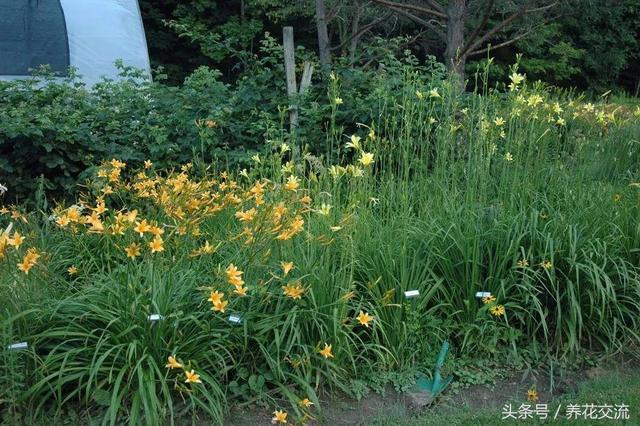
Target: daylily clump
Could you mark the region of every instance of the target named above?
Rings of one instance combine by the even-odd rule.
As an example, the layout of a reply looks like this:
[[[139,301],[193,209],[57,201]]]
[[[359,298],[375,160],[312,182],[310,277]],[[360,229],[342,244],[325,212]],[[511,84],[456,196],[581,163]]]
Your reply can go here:
[[[637,160],[636,133],[623,127],[640,117],[640,111],[601,102],[588,103],[533,86],[515,67],[494,95],[457,97],[446,84],[436,88],[423,80],[403,92],[403,104],[384,104],[404,120],[377,115],[375,124],[356,123],[327,133],[327,152],[307,148],[305,136],[271,132],[260,153],[249,153],[236,170],[215,170],[217,164],[189,163],[165,171],[148,159],[135,168],[118,159],[102,162],[74,201],[67,200],[46,212],[29,213],[15,206],[0,207],[0,279],[9,308],[48,314],[33,323],[42,328],[23,338],[38,345],[31,355],[36,393],[63,385],[89,402],[121,384],[123,411],[151,401],[145,391],[158,396],[157,412],[169,416],[171,403],[191,405],[195,412],[237,400],[271,404],[274,424],[301,424],[311,420],[320,391],[360,386],[409,364],[446,339],[459,352],[497,355],[504,347],[511,351],[537,340],[562,348],[558,353],[575,353],[583,340],[574,337],[588,332],[604,344],[612,323],[621,335],[636,323],[638,309],[631,295],[637,288],[637,268],[629,260],[636,223]],[[16,341],[31,324],[17,314],[7,333]],[[221,130],[223,121],[207,117],[195,119],[199,131]],[[579,326],[562,318],[568,310],[578,318],[588,310],[593,319]],[[344,102],[335,88],[328,94],[333,114]],[[599,155],[616,155],[611,168],[601,167]],[[596,310],[591,300],[604,307],[618,301],[616,310]],[[580,180],[566,172],[579,163]],[[537,400],[534,388],[527,397]],[[354,101],[343,95],[350,108]]]

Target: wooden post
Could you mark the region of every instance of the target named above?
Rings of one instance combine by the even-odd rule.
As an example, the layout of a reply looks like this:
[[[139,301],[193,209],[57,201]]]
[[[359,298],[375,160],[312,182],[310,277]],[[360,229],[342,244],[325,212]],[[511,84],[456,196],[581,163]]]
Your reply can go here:
[[[311,84],[313,69],[313,65],[308,61],[305,60],[299,90],[298,92],[295,70],[295,48],[292,27],[283,27],[283,37],[284,59],[285,70],[287,89],[287,94],[291,101],[289,110],[290,126],[290,133],[293,141],[295,138],[295,134],[298,123],[298,116],[299,112],[296,103],[296,96],[301,95],[306,91]],[[299,156],[299,149],[297,145],[293,143],[292,150],[292,160]]]
[[[303,94],[305,91],[310,85],[313,72],[313,66],[309,61],[305,61],[299,90],[299,94]]]
[[[293,28],[289,26],[283,28],[284,61],[287,87],[287,93],[289,98],[293,98],[297,93],[295,70],[295,50],[293,34]],[[290,106],[290,130],[293,134],[297,126],[298,116],[298,112],[296,106]]]

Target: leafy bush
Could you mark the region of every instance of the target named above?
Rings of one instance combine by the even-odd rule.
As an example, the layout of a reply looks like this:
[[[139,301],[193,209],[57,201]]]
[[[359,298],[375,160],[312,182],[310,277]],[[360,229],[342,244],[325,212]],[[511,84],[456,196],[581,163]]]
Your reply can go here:
[[[46,189],[57,195],[74,190],[78,177],[83,178],[82,172],[105,159],[116,157],[138,163],[150,158],[166,166],[192,157],[194,150],[209,152],[219,147],[214,132],[199,140],[195,120],[215,116],[219,100],[226,97],[226,86],[218,81],[219,73],[205,69],[197,70],[180,89],[142,81],[140,75],[134,70],[123,68],[124,81],[105,81],[90,90],[73,78],[61,81],[46,77],[0,83],[0,180],[11,182],[13,198],[20,198],[33,193],[37,176],[44,176]]]
[[[353,83],[343,88],[346,102],[336,117],[332,117],[326,101],[327,95],[324,83],[316,84],[305,95],[294,101],[301,109],[300,125],[295,135],[281,133],[290,101],[286,96],[281,44],[267,34],[261,45],[261,56],[252,57],[247,69],[233,86],[220,82],[220,72],[204,67],[198,68],[179,87],[165,86],[159,73],[155,82],[146,81],[143,73],[121,65],[122,81],[104,81],[88,89],[73,75],[67,79],[55,79],[43,71],[34,78],[0,83],[0,182],[11,182],[11,197],[15,200],[33,199],[38,177],[42,176],[45,190],[54,197],[68,196],[76,190],[76,183],[82,183],[95,164],[114,158],[139,166],[148,159],[159,167],[169,168],[192,160],[194,156],[206,162],[218,161],[226,165],[246,164],[248,154],[265,151],[265,140],[287,141],[295,136],[299,145],[306,145],[315,153],[326,153],[326,139],[318,129],[328,129],[332,120],[343,126],[352,125],[354,118],[358,122],[377,120],[385,104],[396,101],[407,72],[422,73],[425,86],[443,77],[443,70],[432,62],[421,67],[410,54],[401,62],[389,54],[382,57],[386,64],[384,68],[366,70],[345,68],[344,73]],[[303,58],[309,56],[302,50],[298,55]],[[382,94],[394,96],[389,99],[380,98]],[[316,72],[316,78],[321,81],[324,77]]]

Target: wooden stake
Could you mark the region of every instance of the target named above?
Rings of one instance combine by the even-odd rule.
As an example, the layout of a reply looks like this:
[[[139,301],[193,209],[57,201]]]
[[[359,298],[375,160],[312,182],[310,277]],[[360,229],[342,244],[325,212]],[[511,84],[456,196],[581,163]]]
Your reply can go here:
[[[310,85],[313,72],[314,69],[313,66],[310,62],[306,61],[304,63],[304,67],[300,85],[299,94],[303,94]]]
[[[295,50],[293,34],[293,27],[288,26],[283,28],[284,61],[287,87],[287,93],[290,98],[293,98],[297,93],[295,69]],[[292,133],[297,126],[298,113],[297,109],[293,105],[290,109],[290,129]]]
[[[295,103],[295,97],[304,93],[310,87],[314,68],[310,61],[305,61],[299,89],[298,91],[295,69],[295,47],[293,33],[293,27],[283,27],[283,37],[284,59],[285,70],[287,89],[287,94],[291,101],[289,114],[290,122],[290,133],[294,136],[298,123],[298,109]],[[297,148],[295,145],[292,150],[292,156],[297,156]]]

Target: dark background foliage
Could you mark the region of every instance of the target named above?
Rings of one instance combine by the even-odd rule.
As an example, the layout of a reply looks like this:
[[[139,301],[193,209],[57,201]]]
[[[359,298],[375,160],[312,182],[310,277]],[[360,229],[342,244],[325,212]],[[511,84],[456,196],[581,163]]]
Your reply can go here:
[[[283,25],[294,26],[296,43],[312,51],[317,52],[314,2],[310,0],[233,0],[229,1],[203,0],[180,1],[172,0],[153,1],[141,0],[141,5],[152,61],[156,65],[164,66],[172,83],[178,83],[199,65],[207,64],[221,70],[225,81],[238,79],[250,53],[257,53],[263,32],[269,32],[279,39]],[[554,3],[553,13],[545,24],[536,26],[534,31],[515,43],[492,52],[498,66],[505,72],[517,53],[523,53],[522,69],[531,76],[561,86],[598,91],[618,88],[637,96],[640,80],[640,0],[563,0]],[[391,15],[380,22],[375,22],[385,11],[375,2],[328,0],[324,2],[331,17],[328,28],[334,54],[348,57],[349,31],[355,19],[355,10],[359,7],[358,21],[361,28],[373,24],[360,38],[354,63],[361,66],[368,63],[365,45],[375,37],[411,36],[404,47],[409,49],[420,59],[432,54],[442,61],[445,45],[430,31],[423,31],[419,25],[401,15]],[[498,22],[510,2],[497,2],[491,20]],[[497,46],[511,35],[508,30],[496,36],[492,43]],[[467,63],[467,71],[474,72],[478,60]],[[468,3],[483,6],[486,0]]]
[[[445,77],[444,68],[432,59],[421,63],[411,54],[396,58],[392,48],[371,48],[378,54],[384,53],[386,66],[366,69],[341,66],[335,72],[343,82],[339,93],[345,100],[336,116],[332,118],[326,83],[319,80],[295,101],[300,109],[299,126],[294,134],[288,132],[288,106],[291,102],[286,96],[284,69],[281,63],[282,47],[274,38],[268,37],[260,42],[260,54],[251,61],[234,82],[224,82],[220,71],[204,66],[197,67],[180,85],[165,85],[165,74],[156,74],[153,82],[145,80],[140,72],[121,65],[122,80],[103,82],[90,89],[73,77],[63,80],[50,79],[45,85],[37,79],[0,82],[0,183],[9,183],[11,190],[5,200],[20,202],[30,199],[39,186],[55,198],[72,197],[78,186],[101,162],[115,158],[138,167],[146,160],[151,160],[157,167],[168,169],[194,160],[231,166],[246,166],[252,154],[265,153],[282,143],[293,141],[316,155],[327,155],[326,130],[331,119],[342,129],[353,131],[356,123],[373,123],[383,105],[401,101],[406,72],[418,73],[424,91]],[[382,99],[381,93],[393,93],[396,99]],[[300,57],[308,55],[303,48],[299,50]]]

